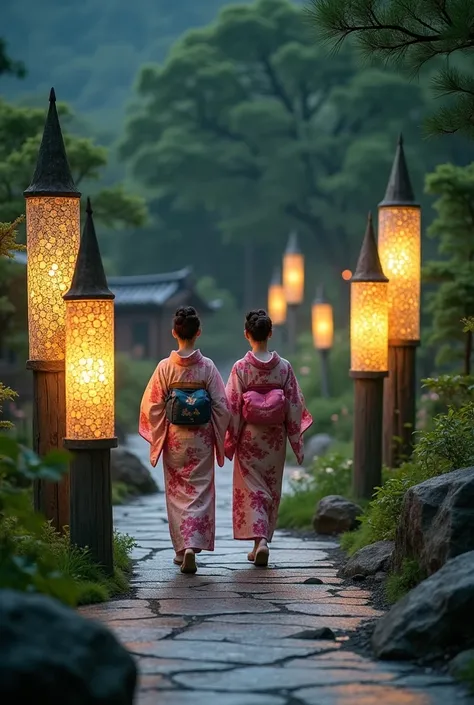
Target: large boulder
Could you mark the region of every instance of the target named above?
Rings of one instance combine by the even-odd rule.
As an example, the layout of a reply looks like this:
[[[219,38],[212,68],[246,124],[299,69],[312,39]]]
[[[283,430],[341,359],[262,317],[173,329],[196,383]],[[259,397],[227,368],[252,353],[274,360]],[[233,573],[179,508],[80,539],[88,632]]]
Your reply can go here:
[[[120,447],[111,450],[111,473],[112,481],[125,484],[130,490],[130,494],[141,495],[155,494],[159,491],[158,487],[150,471],[141,461],[137,456],[124,448]]]
[[[341,571],[341,576],[349,578],[355,575],[374,576],[378,573],[387,572],[390,566],[394,548],[394,541],[379,541],[364,547],[356,552],[348,561]]]
[[[452,649],[459,651],[474,646],[474,556],[474,551],[470,551],[450,560],[438,571],[420,584],[401,600],[384,616],[378,621],[372,637],[373,650],[378,658],[391,659],[413,659],[425,657],[436,657]]]
[[[315,515],[313,519],[313,526],[316,532],[320,534],[337,534],[353,530],[358,526],[359,522],[358,518],[363,512],[362,508],[358,505],[348,500],[342,496],[334,495],[330,495],[321,499],[317,506]]]
[[[82,617],[76,612],[47,597],[4,590],[0,592],[0,703],[34,703],[38,705],[126,705],[132,705],[137,677],[137,670],[133,658],[109,631],[99,623]]]
[[[309,438],[305,445],[305,464],[308,465],[312,463],[316,457],[324,456],[329,450],[333,442],[332,437],[327,434],[315,434]]]
[[[474,550],[474,468],[467,468],[439,476],[426,481],[409,489],[405,496],[396,535],[394,562],[395,568],[399,569],[405,559],[415,559],[425,574],[430,575],[440,568],[449,559],[468,551]]]

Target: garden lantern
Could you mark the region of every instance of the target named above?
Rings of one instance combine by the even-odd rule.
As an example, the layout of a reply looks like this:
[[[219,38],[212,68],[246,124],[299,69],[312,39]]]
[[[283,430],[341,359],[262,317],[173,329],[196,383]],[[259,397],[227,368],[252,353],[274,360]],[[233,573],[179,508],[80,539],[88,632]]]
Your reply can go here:
[[[329,376],[328,363],[329,353],[333,345],[334,330],[333,317],[333,306],[325,299],[323,287],[321,285],[317,296],[312,305],[312,325],[313,341],[315,349],[319,351],[321,358],[321,381],[322,393],[324,397],[329,397]]]
[[[283,285],[287,304],[288,334],[290,347],[290,351],[294,353],[296,349],[297,329],[297,308],[302,304],[304,297],[304,257],[299,248],[297,234],[294,232],[290,234],[287,246],[283,258]]]
[[[379,205],[379,230],[378,245],[382,266],[390,281],[388,288],[389,320],[389,377],[385,383],[384,412],[384,462],[390,467],[394,467],[411,454],[415,417],[416,391],[416,348],[419,344],[420,334],[421,254],[421,209],[415,200],[405,159],[402,136],[400,136],[384,200]]]
[[[268,312],[274,326],[282,326],[286,321],[287,307],[287,303],[284,290],[281,279],[281,270],[277,269],[270,284],[268,294]]]
[[[65,431],[65,399],[64,376],[65,342],[65,306],[62,296],[70,287],[80,240],[80,194],[73,181],[68,163],[56,107],[55,89],[51,89],[49,107],[35,170],[31,184],[24,193],[26,201],[27,265],[29,350],[27,368],[33,370],[33,449],[41,456],[61,446]],[[36,482],[34,490],[35,507],[58,529],[69,524],[69,480],[67,476],[59,483]]]
[[[71,287],[64,297],[66,308],[66,438],[63,445],[74,454],[71,464],[71,542],[82,547],[88,546],[96,560],[110,572],[112,568],[112,514],[110,468],[110,449],[118,444],[114,432],[114,295],[108,288],[93,222],[91,205],[88,198],[85,224]]]
[[[384,379],[387,375],[388,357],[388,280],[385,276],[380,263],[373,227],[371,214],[369,214],[366,231],[356,270],[351,281],[351,376],[354,380],[354,472],[353,479],[355,496],[370,499],[375,488],[381,484],[383,388]]]

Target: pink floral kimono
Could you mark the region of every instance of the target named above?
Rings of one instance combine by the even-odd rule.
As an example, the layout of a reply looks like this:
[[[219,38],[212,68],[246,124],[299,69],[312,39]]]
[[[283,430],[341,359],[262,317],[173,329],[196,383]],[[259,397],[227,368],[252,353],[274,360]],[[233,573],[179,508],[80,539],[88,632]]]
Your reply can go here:
[[[305,407],[304,399],[290,363],[273,352],[272,357],[267,363],[256,358],[252,352],[248,352],[244,358],[235,363],[227,384],[226,391],[232,416],[225,444],[225,454],[231,460],[235,454],[233,482],[233,517],[234,539],[250,540],[264,538],[271,541],[275,529],[281,493],[287,438],[291,445],[299,464],[303,462],[304,456],[303,433],[312,425],[312,417]],[[242,395],[250,385],[279,385],[283,388],[287,402],[286,420],[284,424],[274,426],[248,425],[241,416]]]
[[[196,350],[190,356],[182,357],[175,351],[159,363],[146,388],[141,405],[139,427],[140,435],[150,443],[150,462],[154,468],[163,452],[166,499],[170,534],[175,551],[180,552],[190,548],[213,551],[214,547],[215,527],[214,451],[220,467],[224,464],[224,440],[229,421],[229,414],[223,381],[213,362]],[[212,418],[209,424],[197,427],[171,425],[166,418],[165,401],[171,383],[204,383],[212,401]]]

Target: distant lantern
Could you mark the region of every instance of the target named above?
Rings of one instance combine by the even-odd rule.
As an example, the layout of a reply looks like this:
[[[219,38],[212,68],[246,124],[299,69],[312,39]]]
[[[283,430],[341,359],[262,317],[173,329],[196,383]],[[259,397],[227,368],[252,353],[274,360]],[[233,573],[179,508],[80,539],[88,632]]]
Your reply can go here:
[[[323,287],[320,287],[318,294],[312,305],[312,325],[313,341],[315,349],[320,350],[330,350],[333,345],[334,332],[333,315],[333,306],[325,299]]]
[[[108,288],[96,236],[91,207],[88,199],[85,225],[71,287],[64,297],[66,304],[66,436],[68,441],[92,441],[114,438],[115,431],[114,412],[114,295]]]
[[[24,193],[26,200],[28,307],[29,345],[29,358],[33,361],[62,361],[65,357],[65,307],[63,296],[70,287],[80,241],[80,194],[74,184],[68,163],[56,107],[55,91],[51,88],[49,108],[35,171],[31,184]]]
[[[405,159],[402,136],[400,135],[392,169],[384,199],[379,205],[379,228],[378,247],[382,266],[389,279],[388,293],[389,315],[389,339],[395,341],[418,341],[420,337],[421,242],[421,209],[415,200]]]
[[[283,285],[285,293],[286,301],[289,306],[298,306],[303,302],[304,296],[304,257],[299,248],[298,244],[297,233],[292,233],[289,238],[288,244],[283,259]]]
[[[277,326],[282,325],[286,322],[287,310],[287,303],[281,277],[281,270],[277,269],[274,273],[274,276],[270,284],[268,292],[268,312],[273,324]]]
[[[388,368],[388,280],[383,271],[378,254],[375,239],[371,214],[369,214],[367,227],[356,270],[351,281],[351,370],[361,372],[386,372]]]
[[[352,277],[352,273],[350,270],[346,269],[341,273],[341,276],[344,281],[350,281]]]

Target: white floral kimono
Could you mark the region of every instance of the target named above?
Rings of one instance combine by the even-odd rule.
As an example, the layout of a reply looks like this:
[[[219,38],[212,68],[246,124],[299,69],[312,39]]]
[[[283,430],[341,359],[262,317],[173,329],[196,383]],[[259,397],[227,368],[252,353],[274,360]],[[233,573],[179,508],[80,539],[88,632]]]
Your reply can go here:
[[[197,350],[185,358],[175,351],[159,363],[146,388],[141,405],[139,427],[140,435],[150,443],[150,463],[155,467],[163,451],[163,459],[167,507],[170,535],[175,551],[180,552],[190,548],[213,551],[214,547],[215,525],[214,453],[220,466],[224,465],[224,441],[230,415],[228,409],[223,381],[213,362]],[[211,422],[203,426],[189,427],[170,424],[166,418],[165,401],[172,383],[204,383],[212,401],[212,413]]]

